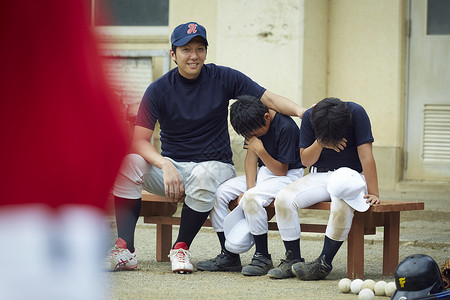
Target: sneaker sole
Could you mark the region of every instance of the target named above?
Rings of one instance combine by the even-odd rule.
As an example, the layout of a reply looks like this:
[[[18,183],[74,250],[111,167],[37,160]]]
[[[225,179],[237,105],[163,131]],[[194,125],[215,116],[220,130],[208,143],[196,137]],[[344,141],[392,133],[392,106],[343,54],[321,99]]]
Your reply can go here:
[[[113,270],[108,270],[112,272],[121,271],[131,271],[136,269],[137,267],[137,265],[133,265],[135,266],[127,267],[123,267],[117,268]]]
[[[268,273],[267,275],[269,278],[276,279],[282,279],[293,278],[296,276],[292,274],[291,276],[285,277],[273,274]]]
[[[267,271],[266,273],[259,273],[256,271],[252,272],[254,271],[242,271],[244,272],[240,272],[245,276],[263,276],[267,275]]]
[[[175,270],[172,270],[173,273],[182,274],[189,274],[193,272],[192,270],[184,269],[179,269]]]
[[[310,275],[304,275],[300,276],[294,269],[292,269],[292,273],[299,279],[305,281],[311,281],[322,280],[326,278],[329,274],[328,272],[328,274]]]
[[[240,267],[227,268],[221,269],[216,269],[198,268],[197,266],[197,270],[201,271],[214,272],[240,272],[242,270],[242,266],[238,266]]]

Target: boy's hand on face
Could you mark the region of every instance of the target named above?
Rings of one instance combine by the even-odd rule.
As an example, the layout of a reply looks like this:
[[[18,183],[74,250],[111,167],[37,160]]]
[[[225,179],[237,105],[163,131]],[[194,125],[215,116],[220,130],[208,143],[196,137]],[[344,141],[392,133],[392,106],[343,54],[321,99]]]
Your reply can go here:
[[[329,145],[323,144],[319,141],[318,141],[320,145],[324,148],[331,149],[337,152],[339,152],[345,149],[347,141],[344,137],[338,144],[337,146],[333,145]]]
[[[264,149],[264,147],[261,140],[254,136],[250,136],[252,137],[247,137],[245,140],[246,146],[244,143],[244,149],[247,149],[252,151],[257,154],[258,154],[261,149]]]

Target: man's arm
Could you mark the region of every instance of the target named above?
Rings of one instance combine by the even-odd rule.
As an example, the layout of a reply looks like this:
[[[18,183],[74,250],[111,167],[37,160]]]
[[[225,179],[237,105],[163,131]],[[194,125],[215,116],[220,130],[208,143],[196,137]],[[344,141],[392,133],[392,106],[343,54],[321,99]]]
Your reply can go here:
[[[367,202],[371,204],[376,204],[380,203],[379,197],[379,193],[377,175],[376,164],[373,155],[372,147],[372,143],[366,143],[357,147],[358,154],[363,170],[364,175],[365,177],[368,190],[368,194],[364,196]]]
[[[176,168],[171,162],[160,155],[152,143],[151,140],[153,134],[153,130],[140,126],[135,126],[134,131],[132,147],[132,151],[142,156],[147,162],[163,171],[164,184],[165,188],[165,195],[172,199],[181,200],[184,194],[184,189],[182,179]]]
[[[246,140],[247,144],[246,148],[252,151],[263,161],[265,165],[274,175],[281,176],[285,176],[287,173],[289,165],[286,163],[282,163],[277,160],[271,157],[264,147],[261,140],[256,137],[252,137]]]
[[[297,116],[302,119],[304,113],[306,109],[300,106],[287,98],[270,92],[270,91],[266,90],[262,96],[261,100],[267,107],[285,115],[292,116]]]

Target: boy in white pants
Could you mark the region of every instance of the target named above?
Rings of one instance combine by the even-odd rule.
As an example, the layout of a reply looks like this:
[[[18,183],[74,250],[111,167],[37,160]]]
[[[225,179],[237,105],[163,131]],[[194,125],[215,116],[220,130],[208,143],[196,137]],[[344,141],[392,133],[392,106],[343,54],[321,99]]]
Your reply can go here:
[[[230,179],[219,186],[217,190],[215,206],[210,215],[213,226],[218,235],[222,250],[218,257],[197,263],[197,269],[205,271],[241,271],[245,275],[252,276],[265,275],[274,266],[269,253],[267,239],[268,225],[267,214],[265,208],[273,201],[280,190],[303,175],[303,168],[299,155],[299,129],[295,122],[289,117],[267,108],[263,103],[253,96],[240,96],[230,109],[230,122],[237,133],[245,137],[244,149],[248,149],[245,160],[245,175]],[[225,247],[224,220],[228,214],[228,203],[239,197],[240,199],[238,209],[242,209],[250,231],[255,243],[256,249],[251,264],[243,268],[238,254],[230,251]],[[244,250],[235,252],[244,252],[249,249]]]
[[[276,198],[275,207],[277,215],[277,224],[286,249],[286,259],[276,268],[269,271],[268,275],[272,278],[286,278],[296,276],[303,280],[316,280],[325,278],[331,272],[332,266],[331,262],[349,233],[355,209],[360,210],[367,210],[370,205],[380,203],[379,196],[376,166],[372,151],[373,138],[369,118],[363,107],[353,102],[343,102],[336,98],[325,98],[304,114],[300,131],[300,154],[303,164],[310,167],[310,173],[294,182],[280,191]],[[331,200],[330,215],[326,231],[324,244],[322,252],[316,260],[306,264],[292,259],[301,259],[300,250],[300,227],[297,210],[317,203]],[[358,196],[365,187],[365,183],[368,191]]]

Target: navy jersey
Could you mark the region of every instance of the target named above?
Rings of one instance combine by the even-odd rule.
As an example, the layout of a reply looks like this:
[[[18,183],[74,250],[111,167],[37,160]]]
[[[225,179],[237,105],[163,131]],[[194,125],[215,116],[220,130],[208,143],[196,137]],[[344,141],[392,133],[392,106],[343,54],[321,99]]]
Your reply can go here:
[[[282,163],[288,163],[289,165],[288,169],[297,169],[303,167],[301,163],[299,152],[299,144],[300,134],[298,126],[291,117],[278,113],[276,113],[270,124],[268,131],[265,135],[259,137],[269,155],[274,159]],[[258,164],[260,167],[265,164],[258,158]]]
[[[313,166],[320,168],[333,170],[342,167],[348,167],[358,172],[362,172],[362,168],[357,151],[357,147],[366,143],[370,143],[374,141],[372,134],[370,120],[364,108],[358,104],[353,102],[345,102],[351,114],[351,120],[345,135],[347,141],[347,145],[343,151],[337,152],[331,149],[324,148],[317,162]],[[312,145],[316,139],[313,127],[310,121],[312,107],[304,113],[300,129],[300,148],[306,148]]]
[[[148,87],[140,105],[135,124],[154,130],[156,121],[160,122],[162,155],[169,157],[177,161],[189,161],[198,162],[214,160],[232,164],[232,156],[228,128],[228,107],[230,99],[234,99],[239,95],[251,95],[260,99],[265,89],[240,72],[233,69],[212,64],[204,64],[198,78],[194,80],[188,80],[180,75],[177,68],[171,70]]]

